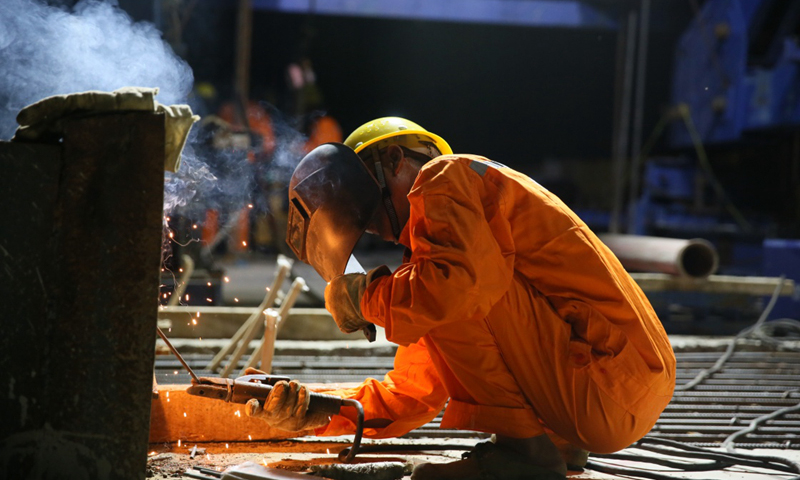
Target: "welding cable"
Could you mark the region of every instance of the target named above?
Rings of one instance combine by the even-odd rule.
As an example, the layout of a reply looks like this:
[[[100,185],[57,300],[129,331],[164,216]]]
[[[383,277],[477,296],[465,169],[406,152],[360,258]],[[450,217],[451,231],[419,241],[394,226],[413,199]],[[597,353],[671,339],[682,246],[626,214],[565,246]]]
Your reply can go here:
[[[677,476],[671,475],[668,473],[679,474],[681,472],[666,472],[662,473],[658,472],[618,466],[590,461],[586,463],[586,468],[603,473],[615,475],[620,475],[637,478],[645,478],[657,480],[685,480],[686,476]],[[783,480],[800,480],[800,476],[795,476]],[[641,461],[650,463],[645,460]]]
[[[676,470],[676,472],[655,472],[612,465],[590,461],[585,467],[601,472],[617,475],[622,475],[659,480],[672,480],[677,479],[669,473],[721,470],[732,466],[757,468],[778,471],[784,473],[800,473],[800,465],[782,457],[750,455],[735,453],[718,452],[699,447],[691,446],[680,442],[659,438],[645,437],[631,446],[635,448],[653,452],[663,456],[707,460],[714,463],[692,463],[678,462],[667,459],[642,455],[622,454],[592,455],[592,458],[598,458],[606,460],[616,460],[631,461],[668,467]],[[789,480],[800,480],[800,476],[795,476]]]
[[[688,472],[721,470],[736,464],[736,462],[714,460],[707,463],[690,463],[683,461],[675,461],[657,457],[651,457],[633,454],[615,453],[613,454],[593,454],[592,457],[595,458],[619,460],[630,461],[653,464],[672,468],[676,470]],[[679,457],[684,456],[674,453],[667,453],[667,451],[661,451],[662,455],[678,456]]]
[[[783,287],[785,279],[785,275],[781,275],[768,304],[757,321],[753,326],[744,329],[737,334],[730,342],[725,352],[712,367],[703,370],[692,380],[684,384],[675,387],[675,391],[687,391],[693,388],[702,382],[711,375],[719,371],[731,357],[735,349],[738,340],[748,336],[753,332],[759,329],[773,309]]]
[[[746,455],[719,453],[667,440],[645,438],[636,443],[632,447],[678,458],[697,458],[714,461],[711,463],[691,463],[677,462],[661,458],[641,455],[621,454],[595,455],[591,457],[609,460],[617,460],[630,461],[655,465],[665,466],[677,471],[657,472],[618,466],[592,461],[587,462],[586,468],[609,474],[622,475],[659,480],[674,480],[680,477],[669,475],[684,472],[691,472],[719,470],[734,466],[774,470],[786,473],[799,473],[798,466],[789,460],[778,457],[766,457]],[[692,450],[682,452],[660,448],[652,448],[645,443],[663,444],[683,450]],[[789,480],[800,480],[800,476],[795,476]]]
[[[734,451],[734,442],[736,438],[754,432],[758,429],[759,425],[769,420],[791,413],[800,411],[800,403],[791,407],[787,407],[756,418],[745,428],[730,435],[723,441],[722,446],[730,452]],[[797,472],[800,473],[800,468],[799,466]]]
[[[800,335],[800,321],[786,318],[772,320],[764,324],[756,331],[754,336],[763,341],[775,345],[780,345],[788,341],[797,341],[797,336]],[[781,338],[776,335],[776,330],[780,328],[784,329],[788,332],[794,333],[795,337],[791,338]]]
[[[674,451],[658,447],[663,446],[681,450],[680,456],[688,458],[698,458],[710,460],[718,460],[724,462],[731,462],[741,466],[747,466],[777,470],[789,473],[800,473],[800,466],[796,463],[782,457],[744,454],[740,453],[720,452],[672,440],[652,437],[645,437],[634,444],[633,447],[637,448],[675,456]],[[718,444],[713,448],[719,448]]]
[[[680,471],[672,472],[658,472],[618,466],[604,463],[600,463],[593,461],[588,461],[585,468],[604,473],[628,476],[636,478],[647,478],[657,480],[676,480],[685,479],[685,476],[675,476],[669,474],[680,474]],[[641,463],[652,463],[648,457],[642,457]],[[800,476],[786,478],[785,480],[800,480]],[[685,469],[683,472],[687,472]]]
[[[614,475],[621,475],[637,478],[647,478],[657,480],[678,480],[686,477],[678,477],[662,473],[612,465],[590,461],[586,464],[585,468],[599,472]]]

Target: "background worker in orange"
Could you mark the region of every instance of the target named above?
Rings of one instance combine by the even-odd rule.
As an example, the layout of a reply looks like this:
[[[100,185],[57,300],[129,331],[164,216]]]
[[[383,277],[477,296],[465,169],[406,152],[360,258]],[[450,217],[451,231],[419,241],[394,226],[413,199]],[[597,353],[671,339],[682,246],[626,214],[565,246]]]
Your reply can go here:
[[[287,239],[295,252],[329,281],[325,303],[342,331],[354,332],[374,324],[385,328],[387,339],[400,345],[393,370],[380,382],[371,378],[355,389],[328,392],[363,402],[371,438],[399,436],[433,419],[449,398],[441,427],[496,433],[496,442],[480,444],[467,459],[444,465],[423,464],[414,471],[413,479],[511,478],[565,478],[565,459],[579,464],[581,449],[604,454],[624,448],[648,433],[673,394],[676,362],[668,339],[648,300],[612,253],[564,203],[530,178],[500,164],[475,155],[454,155],[445,141],[412,122],[398,118],[381,118],[358,128],[345,142],[360,158],[341,145],[329,144],[316,148],[298,165],[290,186],[290,229]],[[316,427],[318,436],[353,433],[353,420],[347,413],[329,419],[304,417],[305,388],[296,384],[275,388],[263,409],[254,399],[247,412],[273,422],[294,418],[297,429]],[[364,229],[407,247],[403,264],[392,273],[384,266],[364,274],[342,274],[353,246]]]

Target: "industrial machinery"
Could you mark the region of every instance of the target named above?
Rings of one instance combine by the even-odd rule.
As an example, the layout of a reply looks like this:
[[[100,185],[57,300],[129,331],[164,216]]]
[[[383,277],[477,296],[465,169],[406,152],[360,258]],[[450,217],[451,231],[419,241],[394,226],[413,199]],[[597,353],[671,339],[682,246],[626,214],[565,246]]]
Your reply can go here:
[[[739,142],[751,133],[800,125],[800,71],[798,67],[800,52],[797,35],[800,31],[800,3],[780,0],[715,0],[706,2],[702,9],[682,36],[677,46],[673,84],[673,103],[688,103],[697,132],[704,143]],[[674,146],[691,147],[693,143],[692,134],[684,123],[678,122],[673,127],[670,140]]]
[[[641,188],[629,201],[628,233],[682,238],[703,237],[713,242],[720,254],[720,273],[729,275],[786,277],[797,282],[800,278],[800,242],[791,239],[800,236],[800,83],[798,35],[800,31],[800,3],[775,0],[709,0],[702,5],[676,45],[671,110],[665,114],[651,138],[639,152],[642,169],[631,172],[641,178]],[[781,298],[771,318],[800,316],[800,293],[796,290],[792,298]],[[667,129],[668,147],[675,155],[646,158],[661,128]],[[686,310],[688,304],[707,305],[714,302],[674,298],[666,302],[673,309]],[[744,313],[743,304],[729,304],[723,311]],[[763,298],[756,297],[748,303],[753,310],[763,307]]]

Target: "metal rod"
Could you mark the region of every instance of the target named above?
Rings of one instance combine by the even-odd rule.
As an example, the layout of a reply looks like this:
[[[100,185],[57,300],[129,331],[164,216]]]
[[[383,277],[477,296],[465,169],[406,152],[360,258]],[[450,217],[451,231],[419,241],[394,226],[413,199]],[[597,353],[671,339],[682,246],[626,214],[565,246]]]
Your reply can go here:
[[[613,162],[613,176],[612,180],[613,190],[613,205],[609,228],[612,233],[619,233],[621,223],[620,218],[622,211],[625,166],[629,153],[629,137],[633,75],[633,70],[636,36],[637,12],[630,10],[627,21],[627,32],[625,36],[624,62],[622,73],[622,86],[620,100],[618,124],[615,132]]]
[[[305,280],[301,277],[297,277],[291,285],[289,290],[284,298],[280,308],[277,313],[276,328],[272,333],[276,336],[285,322],[291,308],[294,304],[299,294],[307,288]],[[263,338],[250,356],[241,372],[242,376],[247,368],[254,367],[262,358],[262,352],[265,347]],[[225,370],[235,368],[234,360],[231,361]],[[274,348],[274,338],[269,348]],[[239,358],[237,357],[235,363],[238,363]],[[268,315],[265,311],[265,317]]]
[[[161,329],[157,326],[157,332],[168,347],[172,352],[178,359],[191,376],[197,383],[201,383],[199,379],[192,369],[190,368],[188,364],[177,350],[171,343]]]
[[[642,135],[644,116],[644,97],[646,82],[646,73],[647,53],[649,34],[650,12],[650,0],[642,0],[639,23],[639,37],[636,67],[636,91],[635,96],[631,154],[631,161],[628,204],[627,233],[633,234],[637,223],[636,207],[640,182],[641,159],[642,149]]]
[[[600,238],[618,258],[622,264],[628,269],[643,271],[656,271],[684,277],[705,278],[714,273],[718,266],[719,261],[717,251],[711,243],[703,239],[693,239],[689,240],[670,238],[631,235],[609,234],[602,234]]]
[[[279,255],[277,263],[278,265],[278,270],[272,284],[261,303],[253,312],[249,318],[245,321],[230,341],[212,360],[206,368],[212,371],[216,370],[227,355],[237,347],[244,337],[249,337],[248,343],[255,335],[255,330],[257,327],[263,311],[274,303],[279,290],[290,270],[292,265],[291,261],[285,257]],[[237,361],[245,351],[239,352],[237,351],[231,359],[231,362]],[[247,345],[243,343],[243,346],[246,350]]]
[[[186,255],[181,255],[181,261],[184,271],[173,291],[173,293],[168,302],[168,306],[176,306],[179,304],[181,296],[184,294],[195,268],[194,262],[190,256]]]
[[[272,370],[275,347],[275,343],[277,332],[278,313],[273,309],[267,309],[265,312],[265,327],[263,339],[260,350],[261,350],[260,355],[261,361],[260,370],[261,370],[269,374]],[[251,359],[258,356],[254,354]]]

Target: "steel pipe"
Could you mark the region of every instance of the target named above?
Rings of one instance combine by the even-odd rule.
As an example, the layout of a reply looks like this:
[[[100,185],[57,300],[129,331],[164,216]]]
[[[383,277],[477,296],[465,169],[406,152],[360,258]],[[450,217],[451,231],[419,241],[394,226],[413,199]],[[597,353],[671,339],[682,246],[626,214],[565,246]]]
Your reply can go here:
[[[619,234],[605,234],[598,236],[611,250],[618,258],[624,267],[629,270],[657,272],[692,278],[705,278],[713,274],[718,266],[719,258],[715,248],[711,243],[703,239],[689,239],[691,240]]]

